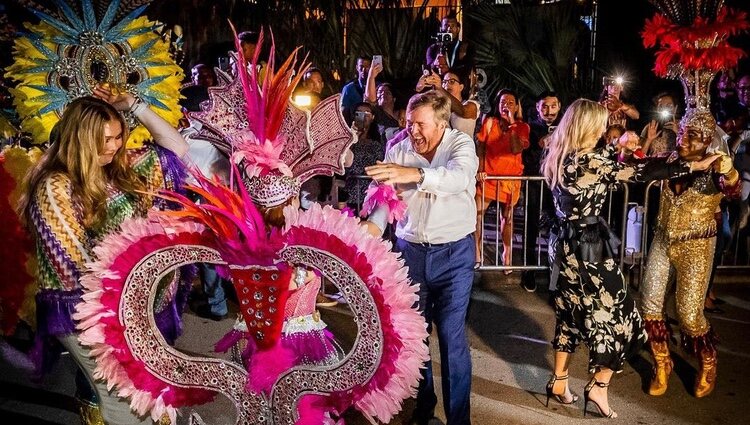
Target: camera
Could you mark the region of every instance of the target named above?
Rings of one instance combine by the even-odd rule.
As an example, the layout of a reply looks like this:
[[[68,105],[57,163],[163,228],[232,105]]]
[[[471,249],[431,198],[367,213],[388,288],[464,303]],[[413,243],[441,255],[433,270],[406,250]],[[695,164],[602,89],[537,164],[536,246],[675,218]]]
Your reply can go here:
[[[673,114],[671,110],[664,108],[657,110],[657,115],[659,120],[663,122],[665,122],[669,121],[673,118]]]
[[[441,44],[450,43],[453,41],[453,36],[451,33],[447,32],[438,32],[437,35],[433,36],[432,39],[436,42]]]
[[[620,76],[612,77],[608,76],[604,76],[602,80],[602,84],[604,87],[611,86],[618,86],[622,87],[624,83],[624,78]]]

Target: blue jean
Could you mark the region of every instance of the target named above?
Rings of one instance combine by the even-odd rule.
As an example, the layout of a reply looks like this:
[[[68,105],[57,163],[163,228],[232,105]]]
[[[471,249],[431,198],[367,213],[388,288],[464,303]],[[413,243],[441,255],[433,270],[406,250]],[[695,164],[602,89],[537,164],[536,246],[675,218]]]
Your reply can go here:
[[[468,341],[465,330],[465,323],[473,279],[474,247],[474,236],[471,234],[457,241],[441,245],[425,246],[398,239],[395,247],[401,253],[409,270],[410,279],[419,284],[419,307],[428,325],[428,332],[431,332],[433,321],[437,329],[441,363],[443,401],[448,425],[470,424],[470,402],[472,370]],[[423,373],[423,378],[419,385],[416,408],[413,417],[419,423],[425,423],[434,416],[434,410],[438,400],[435,394],[431,361],[427,361]]]
[[[225,292],[223,286],[223,280],[218,274],[214,264],[200,263],[199,266],[201,281],[204,293],[207,295],[209,308],[211,313],[218,316],[226,315],[228,312]]]

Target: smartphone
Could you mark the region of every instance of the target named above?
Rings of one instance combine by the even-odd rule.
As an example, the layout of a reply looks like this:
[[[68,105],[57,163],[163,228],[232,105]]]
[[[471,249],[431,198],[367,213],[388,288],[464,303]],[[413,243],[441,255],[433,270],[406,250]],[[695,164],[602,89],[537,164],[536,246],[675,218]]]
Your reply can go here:
[[[660,109],[658,112],[658,117],[659,121],[663,122],[667,122],[673,119],[672,111],[668,109]]]
[[[219,57],[218,60],[218,65],[219,69],[225,72],[229,72],[230,70],[230,64],[229,57]]]
[[[382,68],[383,63],[383,59],[382,55],[374,55],[372,59],[372,64],[373,66],[377,64],[379,64]]]
[[[365,121],[366,119],[367,113],[363,111],[356,111],[355,114],[354,120],[354,124],[357,129],[363,129],[365,125]]]

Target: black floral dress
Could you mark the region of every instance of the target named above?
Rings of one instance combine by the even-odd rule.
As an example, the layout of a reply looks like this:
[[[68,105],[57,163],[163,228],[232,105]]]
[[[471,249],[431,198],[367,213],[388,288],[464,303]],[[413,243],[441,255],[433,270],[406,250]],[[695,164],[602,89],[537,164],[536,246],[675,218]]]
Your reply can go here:
[[[589,367],[592,372],[598,367],[605,367],[620,372],[626,359],[639,351],[647,337],[633,299],[628,294],[623,276],[614,259],[620,241],[610,232],[606,223],[600,216],[610,184],[622,181],[642,181],[678,177],[689,173],[689,166],[672,158],[656,159],[636,164],[618,163],[613,146],[608,146],[587,153],[568,157],[564,162],[562,181],[566,188],[558,186],[552,190],[558,220],[550,240],[550,260],[553,265],[553,278],[558,278],[554,305],[556,316],[555,338],[552,342],[554,350],[573,353],[579,343],[584,342],[590,351]]]

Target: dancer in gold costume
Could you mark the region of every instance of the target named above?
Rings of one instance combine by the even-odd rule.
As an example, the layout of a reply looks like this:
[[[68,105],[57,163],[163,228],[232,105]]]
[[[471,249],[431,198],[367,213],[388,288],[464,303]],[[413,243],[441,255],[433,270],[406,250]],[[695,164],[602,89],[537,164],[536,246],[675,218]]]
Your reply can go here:
[[[713,169],[664,183],[660,200],[660,207],[654,240],[648,257],[643,292],[642,308],[654,363],[654,374],[649,389],[650,395],[662,395],[666,390],[672,366],[668,345],[669,333],[664,317],[664,303],[668,285],[674,275],[677,283],[676,292],[677,314],[680,323],[683,349],[699,358],[700,368],[695,384],[695,397],[707,396],[714,389],[716,373],[716,336],[703,314],[703,307],[711,271],[717,228],[715,213],[723,196],[737,196],[739,188],[739,177],[729,156],[723,155],[716,162]],[[714,139],[715,121],[708,111],[694,111],[681,123],[678,135],[678,155],[682,160],[693,161],[702,159]]]
[[[673,365],[668,344],[670,332],[665,320],[664,304],[668,284],[676,277],[676,302],[683,347],[688,354],[697,356],[700,363],[694,390],[695,397],[706,397],[715,387],[717,362],[716,353],[717,337],[702,312],[710,277],[717,230],[715,215],[724,196],[739,196],[739,176],[732,163],[722,132],[710,112],[709,84],[719,70],[735,67],[743,51],[728,45],[727,37],[747,29],[746,14],[723,7],[723,0],[700,2],[684,0],[650,0],[660,12],[647,23],[642,34],[645,47],[658,47],[655,71],[657,75],[681,80],[685,93],[686,113],[680,123],[677,138],[678,147],[672,158],[690,162],[700,160],[709,154],[722,154],[711,169],[663,183],[655,235],[647,262],[643,291],[642,310],[654,365],[654,373],[648,390],[649,394],[657,396],[666,392]]]

